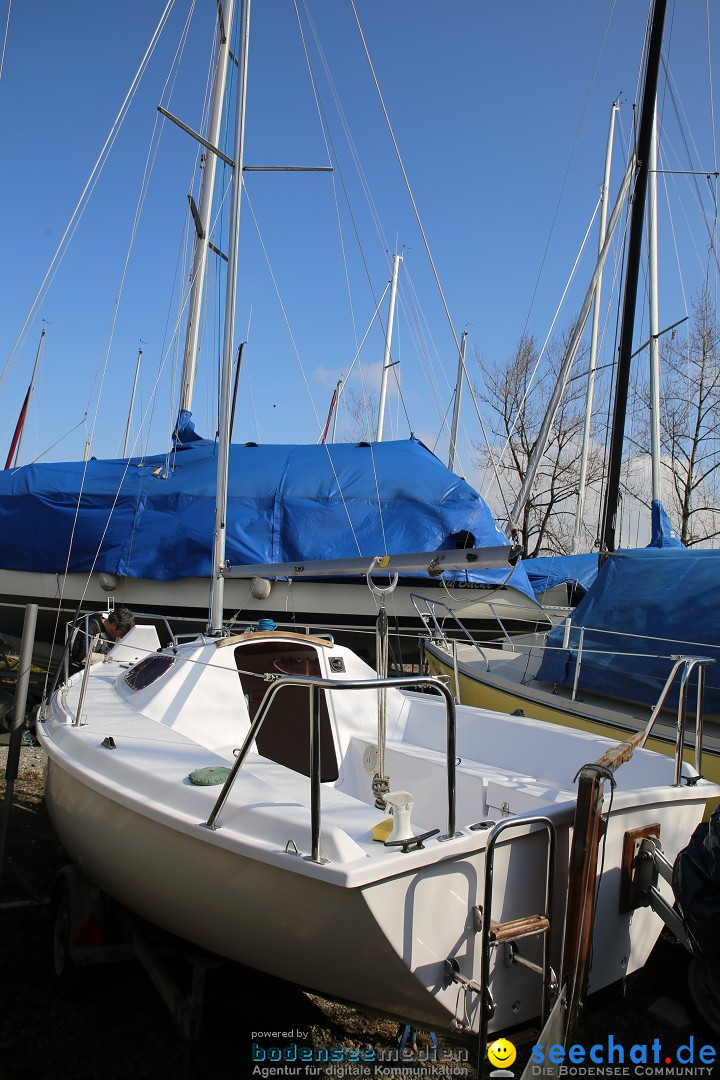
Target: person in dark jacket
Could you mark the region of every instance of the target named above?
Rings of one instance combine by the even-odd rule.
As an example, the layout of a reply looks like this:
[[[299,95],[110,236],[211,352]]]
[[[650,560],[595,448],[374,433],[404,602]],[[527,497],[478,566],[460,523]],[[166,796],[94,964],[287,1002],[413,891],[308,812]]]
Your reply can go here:
[[[720,1032],[720,935],[717,930],[720,919],[720,806],[717,806],[708,820],[698,826],[685,849],[678,854],[673,867],[672,885],[676,900],[675,906],[680,912],[691,940],[693,959],[688,974],[689,988],[696,1007],[707,1024],[716,1032]]]
[[[92,650],[91,662],[99,661],[112,647],[116,641],[121,639],[135,625],[135,619],[131,610],[125,607],[118,607],[107,613],[98,613],[87,617],[87,631],[85,617],[79,620],[73,632],[74,636],[70,653],[70,671],[79,671],[87,662],[94,638],[98,638]]]

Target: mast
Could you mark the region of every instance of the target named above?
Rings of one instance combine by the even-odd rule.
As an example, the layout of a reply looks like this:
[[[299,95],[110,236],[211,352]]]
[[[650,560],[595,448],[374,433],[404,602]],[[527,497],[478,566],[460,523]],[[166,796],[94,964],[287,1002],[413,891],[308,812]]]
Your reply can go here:
[[[194,200],[189,196],[196,232],[190,280],[191,286],[188,309],[179,406],[180,414],[191,411],[195,378],[200,321],[200,312],[206,272],[208,247],[208,233],[210,225],[217,159],[217,155],[211,152],[205,154],[199,207],[195,207]],[[218,51],[215,73],[215,79],[207,141],[215,148],[219,141],[230,51],[230,40],[235,4],[235,0],[226,0],[224,10],[218,2],[218,16],[220,20]]]
[[[463,374],[465,366],[465,359],[467,331],[463,331],[460,345],[453,414],[451,426],[449,451],[448,468],[452,471],[454,469],[459,421]]]
[[[240,35],[234,157],[232,176],[232,193],[228,245],[228,256],[223,335],[218,442],[218,457],[213,560],[213,573],[209,619],[209,630],[221,630],[223,618],[224,584],[222,573],[225,559],[227,498],[230,439],[230,414],[232,390],[232,371],[240,217],[242,186],[245,125],[250,12],[250,0],[241,0],[240,13]]]
[[[344,377],[341,377],[338,381],[336,388],[336,393],[334,411],[332,425],[331,443],[335,443],[338,417],[340,404],[340,398],[344,385]]]
[[[324,430],[320,440],[322,444],[326,443],[328,432],[330,428],[331,420],[333,421],[333,432],[331,442],[334,442],[336,414],[339,394],[343,381],[342,377],[337,383],[334,389]]]
[[[391,345],[394,321],[399,266],[402,256],[395,253],[393,260],[393,265],[387,329],[378,414],[378,421],[376,439],[377,443],[382,441],[387,388],[388,372],[393,365],[390,360]]]
[[[38,346],[31,379],[16,426],[5,466],[6,469],[18,466],[21,445],[29,406],[33,391],[40,357],[47,328],[43,327]]]
[[[519,493],[510,514],[509,524],[511,531],[521,519],[541,461],[545,451],[550,430],[555,418],[556,413],[589,316],[592,300],[610,247],[611,239],[621,211],[632,176],[635,158],[631,158],[613,209],[605,238],[569,344],[562,362],[557,382],[555,386],[538,434]]]
[[[651,445],[651,482],[652,500],[657,501],[661,500],[660,485],[660,383],[659,358],[658,258],[657,185],[657,101],[654,111],[648,182],[648,251],[649,273],[649,317],[650,401]]]
[[[597,348],[602,286],[602,273],[598,279],[596,292],[594,297],[589,366],[582,450],[574,532],[572,546],[572,554],[578,552],[584,510],[587,470],[597,357]],[[598,247],[600,253],[605,242],[607,214],[607,208],[613,147],[615,120],[619,107],[617,103],[613,102],[606,148]]]
[[[631,355],[642,244],[642,237],[653,122],[667,0],[654,0],[637,147],[637,168],[633,198],[623,307],[607,480],[600,543],[600,561],[616,548],[616,526],[620,488],[620,476],[629,383]]]
[[[136,363],[136,367],[126,428],[122,457],[126,457],[129,443],[132,417],[141,362],[143,351],[142,345],[139,349]]]

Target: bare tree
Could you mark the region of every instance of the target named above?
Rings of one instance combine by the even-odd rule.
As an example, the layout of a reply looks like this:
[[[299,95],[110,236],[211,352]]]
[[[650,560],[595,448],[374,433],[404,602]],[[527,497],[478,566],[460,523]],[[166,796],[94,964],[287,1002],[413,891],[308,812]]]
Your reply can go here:
[[[349,441],[365,441],[370,442],[375,439],[378,421],[378,402],[374,395],[357,391],[353,386],[348,386],[343,391],[341,400],[346,416],[348,435]]]
[[[510,359],[492,364],[476,353],[476,359],[482,375],[482,385],[476,389],[477,396],[489,409],[489,427],[493,442],[492,461],[487,447],[475,442],[478,466],[495,470],[501,483],[506,507],[512,505],[519,491],[532,455],[571,330],[550,347],[543,361],[542,377],[531,385],[540,354],[534,336],[523,335]],[[524,508],[521,522],[524,554],[530,556],[567,553],[571,550],[577,500],[582,438],[585,413],[585,381],[576,376],[569,380],[555,418],[530,496]],[[603,449],[593,443],[588,458],[587,486],[595,484],[603,477]],[[596,528],[584,529],[587,547],[594,545]]]
[[[720,430],[720,330],[716,308],[707,288],[693,301],[692,320],[687,341],[670,340],[663,350],[661,358],[662,376],[662,400],[660,422],[663,475],[669,479],[663,490],[671,492],[667,507],[672,519],[678,523],[681,541],[688,546],[711,543],[720,537]]]

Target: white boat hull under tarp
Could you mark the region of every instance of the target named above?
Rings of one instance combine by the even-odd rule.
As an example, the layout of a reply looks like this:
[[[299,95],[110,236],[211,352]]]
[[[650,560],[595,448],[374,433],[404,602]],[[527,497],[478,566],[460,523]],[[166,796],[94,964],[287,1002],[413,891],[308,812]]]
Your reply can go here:
[[[18,637],[21,633],[27,603],[38,604],[38,637],[39,641],[63,640],[65,626],[79,611],[105,610],[112,596],[115,606],[124,605],[135,611],[166,617],[177,632],[204,629],[207,623],[208,583],[205,578],[189,578],[176,581],[112,577],[99,573],[60,575],[0,569],[0,633]],[[225,584],[225,617],[245,621],[272,617],[277,623],[322,627],[332,632],[374,631],[381,599],[372,592],[363,576],[352,580],[286,580],[228,579]],[[469,631],[481,639],[498,639],[503,628],[510,633],[550,628],[550,621],[540,606],[523,591],[512,586],[486,586],[473,582],[449,584],[427,577],[400,581],[392,593],[383,597],[391,628],[409,635],[408,648],[417,648],[417,636],[424,628],[412,600],[413,593],[430,594],[452,607]],[[386,588],[389,583],[386,574],[374,577],[379,587]]]
[[[365,573],[375,558],[417,552],[444,553],[505,545],[509,557],[512,550],[480,495],[415,439],[366,444],[230,446],[224,559],[243,578],[225,581],[225,618],[273,617],[277,621],[353,629],[373,627],[381,599],[367,587]],[[110,598],[137,611],[184,617],[198,629],[206,627],[213,558],[218,447],[183,427],[173,453],[141,458],[34,464],[0,473],[0,633],[19,634],[25,604],[35,602],[41,607],[38,637],[48,641],[61,606],[60,629],[81,604],[83,611],[103,609]],[[453,604],[473,632],[500,632],[492,608],[516,630],[548,625],[521,565],[511,566],[508,559],[503,565],[468,567],[434,580],[426,571],[402,578],[394,597],[386,596],[387,615],[403,629],[423,630],[409,593],[428,588]],[[335,576],[329,581],[305,580],[279,571],[272,581],[272,567],[330,560],[358,560],[356,576]],[[389,575],[377,573],[377,587],[388,588]],[[259,579],[256,567],[268,568]]]
[[[53,824],[69,857],[106,892],[147,919],[222,956],[432,1030],[479,1031],[481,956],[476,910],[482,905],[490,824],[507,816],[518,823],[497,840],[491,919],[506,922],[544,909],[546,835],[534,819],[542,814],[558,831],[550,949],[558,966],[567,893],[569,843],[575,809],[574,777],[581,766],[603,754],[610,741],[516,717],[460,707],[457,714],[456,829],[448,840],[445,707],[435,696],[387,689],[386,771],[393,789],[413,796],[412,832],[441,831],[407,853],[372,839],[372,829],[387,816],[375,807],[371,784],[377,746],[375,690],[338,687],[373,675],[356,655],[327,641],[278,632],[197,641],[124,666],[115,657],[91,668],[80,711],[81,673],[53,695],[37,728],[48,757],[46,796]],[[619,913],[620,868],[626,832],[657,824],[669,860],[688,842],[714,784],[671,786],[671,762],[642,750],[618,771],[604,848],[590,987],[596,991],[644,964],[663,924],[648,907]],[[301,671],[335,683],[321,691],[322,783],[318,858],[313,858],[312,798],[302,740],[307,738],[308,688],[280,684],[263,729],[239,771],[213,829],[207,827],[220,789],[190,783],[189,774],[200,767],[231,766],[268,684],[265,675]],[[501,949],[490,967],[489,984],[496,1006],[490,1029],[500,1030],[540,1014],[540,979],[525,967],[504,964]],[[543,953],[539,936],[522,942],[523,956],[538,964]],[[448,978],[448,961],[465,981]]]

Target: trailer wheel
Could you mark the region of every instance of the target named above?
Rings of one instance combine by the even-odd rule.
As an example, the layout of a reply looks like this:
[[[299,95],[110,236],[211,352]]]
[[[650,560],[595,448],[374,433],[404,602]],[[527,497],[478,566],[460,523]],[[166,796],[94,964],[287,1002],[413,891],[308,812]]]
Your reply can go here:
[[[80,970],[73,960],[71,954],[72,900],[71,894],[72,890],[67,875],[61,875],[56,882],[52,898],[52,929],[51,952],[52,974],[57,990],[64,995],[72,995],[78,991],[80,983]]]
[[[51,900],[52,932],[50,953],[52,977],[59,992],[65,995],[74,994],[87,986],[88,974],[83,970],[89,966],[95,967],[108,957],[106,947],[108,926],[105,899],[100,889],[74,864],[67,864],[60,872],[53,887]]]

